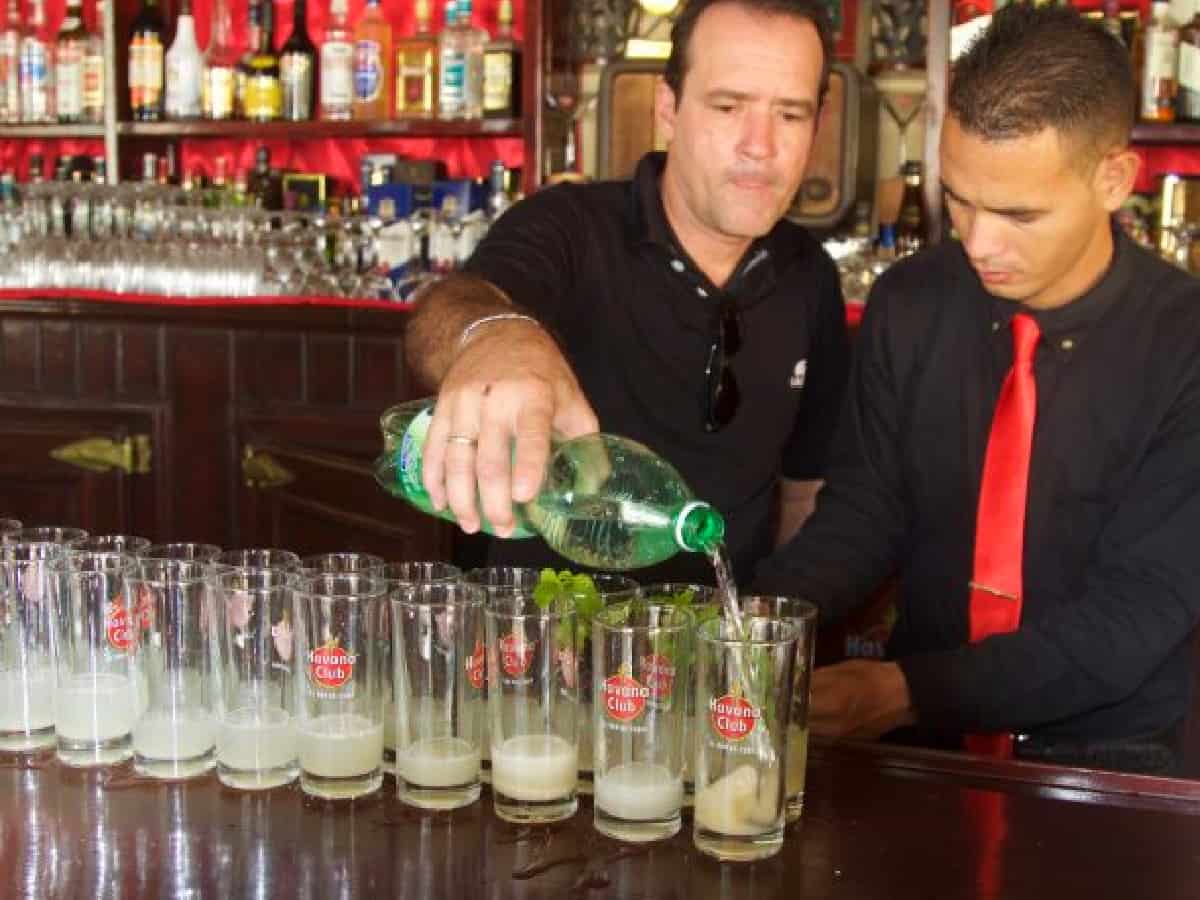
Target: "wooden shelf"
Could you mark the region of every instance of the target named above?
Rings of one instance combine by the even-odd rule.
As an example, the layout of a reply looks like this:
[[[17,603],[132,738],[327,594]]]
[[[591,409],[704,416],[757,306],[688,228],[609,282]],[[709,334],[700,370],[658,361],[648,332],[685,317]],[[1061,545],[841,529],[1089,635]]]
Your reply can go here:
[[[1200,144],[1200,123],[1148,123],[1144,122],[1136,124],[1132,133],[1132,139],[1135,144]]]
[[[523,122],[519,119],[492,119],[465,121],[407,119],[401,120],[361,121],[258,122],[236,120],[226,121],[121,122],[118,126],[120,136],[166,138],[237,138],[267,140],[298,140],[328,138],[383,137],[517,137],[523,136]]]
[[[13,125],[0,125],[0,139],[104,139],[104,126],[100,124],[15,124]]]

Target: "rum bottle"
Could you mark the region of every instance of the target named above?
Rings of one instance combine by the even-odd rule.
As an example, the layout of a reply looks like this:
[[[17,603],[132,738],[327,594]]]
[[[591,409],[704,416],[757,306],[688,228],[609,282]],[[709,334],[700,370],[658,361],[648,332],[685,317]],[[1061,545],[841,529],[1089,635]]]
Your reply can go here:
[[[353,115],[356,120],[387,119],[390,111],[390,71],[392,56],[392,38],[390,25],[382,13],[379,0],[368,0],[366,8],[355,29],[354,40],[354,108]]]
[[[483,57],[482,111],[485,118],[513,118],[519,115],[521,59],[521,45],[514,39],[512,29],[513,13],[512,0],[501,0],[498,12],[498,25],[495,37],[484,48]]]
[[[283,118],[290,121],[305,121],[312,118],[316,69],[316,51],[307,29],[307,0],[295,0],[292,31],[280,52],[280,72],[282,84],[282,108]]]
[[[354,98],[354,50],[347,23],[346,0],[331,0],[331,19],[325,33],[325,39],[321,47],[321,59],[319,77],[320,117],[325,120],[347,120],[351,118]]]
[[[395,110],[397,117],[433,118],[437,115],[438,69],[438,39],[430,30],[430,11],[429,0],[415,0],[416,33],[409,37],[398,39],[396,43],[396,71]]]
[[[214,120],[232,119],[236,113],[238,53],[233,37],[229,0],[214,0],[208,46],[205,53],[201,89],[201,107],[204,118]]]
[[[164,27],[162,15],[157,0],[142,0],[142,4],[132,24],[129,48],[128,79],[132,119],[139,121],[156,121],[162,118],[163,111],[164,49],[163,45]]]
[[[1152,7],[1152,19],[1144,34],[1144,55],[1140,103],[1140,113],[1142,120],[1158,122],[1172,122],[1175,117],[1175,101],[1177,90],[1177,68],[1179,64],[1179,29],[1169,16],[1169,5],[1165,2],[1153,2]]]

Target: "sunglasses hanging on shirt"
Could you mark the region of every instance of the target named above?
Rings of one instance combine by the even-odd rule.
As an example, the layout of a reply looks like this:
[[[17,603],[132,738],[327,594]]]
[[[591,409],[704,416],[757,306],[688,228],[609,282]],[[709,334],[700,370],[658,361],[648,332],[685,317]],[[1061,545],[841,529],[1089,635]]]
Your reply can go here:
[[[706,363],[704,409],[705,430],[710,433],[718,431],[732,421],[740,404],[740,392],[730,362],[741,348],[741,326],[737,308],[731,295],[725,293],[718,309]]]

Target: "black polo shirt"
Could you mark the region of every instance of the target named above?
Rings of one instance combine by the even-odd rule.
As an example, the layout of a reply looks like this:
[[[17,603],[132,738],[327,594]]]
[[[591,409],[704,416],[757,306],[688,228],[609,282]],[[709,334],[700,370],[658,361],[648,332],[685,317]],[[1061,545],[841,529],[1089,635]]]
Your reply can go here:
[[[1049,737],[1124,738],[1157,731],[1181,719],[1189,706],[1192,657],[1189,638],[1200,608],[1200,284],[1116,233],[1116,252],[1107,274],[1094,288],[1065,307],[1033,313],[1043,332],[1035,356],[1037,402],[1023,558],[1024,601],[1019,631],[968,644],[968,581],[971,577],[977,499],[990,424],[1001,383],[1012,362],[1011,318],[1020,307],[985,293],[958,243],[948,242],[891,268],[871,294],[826,486],[813,517],[795,540],[760,568],[760,587],[791,590],[818,600],[826,622],[848,610],[897,567],[902,575],[901,608],[888,650],[905,671],[921,725],[955,731],[1017,730]]]
[[[815,239],[800,227],[783,220],[749,248],[726,287],[740,311],[742,346],[731,361],[742,399],[733,422],[714,434],[705,432],[703,410],[706,363],[722,295],[680,247],[666,219],[658,189],[665,156],[651,153],[641,161],[632,181],[555,186],[525,198],[497,221],[464,268],[498,286],[516,303],[530,311],[556,335],[605,431],[642,441],[678,468],[696,495],[714,504],[726,518],[728,541],[737,569],[744,577],[771,546],[770,502],[777,478],[806,479],[822,477],[827,446],[837,416],[849,361],[837,269]],[[570,565],[536,541],[493,541],[490,559],[511,564]],[[713,581],[711,565],[694,554],[680,554],[667,564],[635,573],[639,579],[670,577]]]

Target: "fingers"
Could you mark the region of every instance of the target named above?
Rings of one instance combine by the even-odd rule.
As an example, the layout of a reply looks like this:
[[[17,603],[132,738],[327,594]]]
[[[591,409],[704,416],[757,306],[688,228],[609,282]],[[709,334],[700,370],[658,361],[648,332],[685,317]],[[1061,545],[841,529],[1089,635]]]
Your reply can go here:
[[[458,393],[450,413],[450,428],[446,438],[444,462],[446,502],[465,533],[473,533],[479,530],[480,520],[476,502],[478,491],[476,475],[476,462],[481,426],[480,414],[483,398],[482,391],[463,391]]]
[[[475,466],[475,470],[478,480],[478,493],[484,517],[498,536],[505,537],[510,535],[514,526],[512,482],[512,430],[507,419],[507,411],[499,404],[485,402],[482,407],[482,417]]]
[[[518,414],[515,425],[515,446],[512,491],[512,498],[518,502],[528,502],[536,495],[543,480],[551,446],[552,408],[548,402],[529,403]]]

